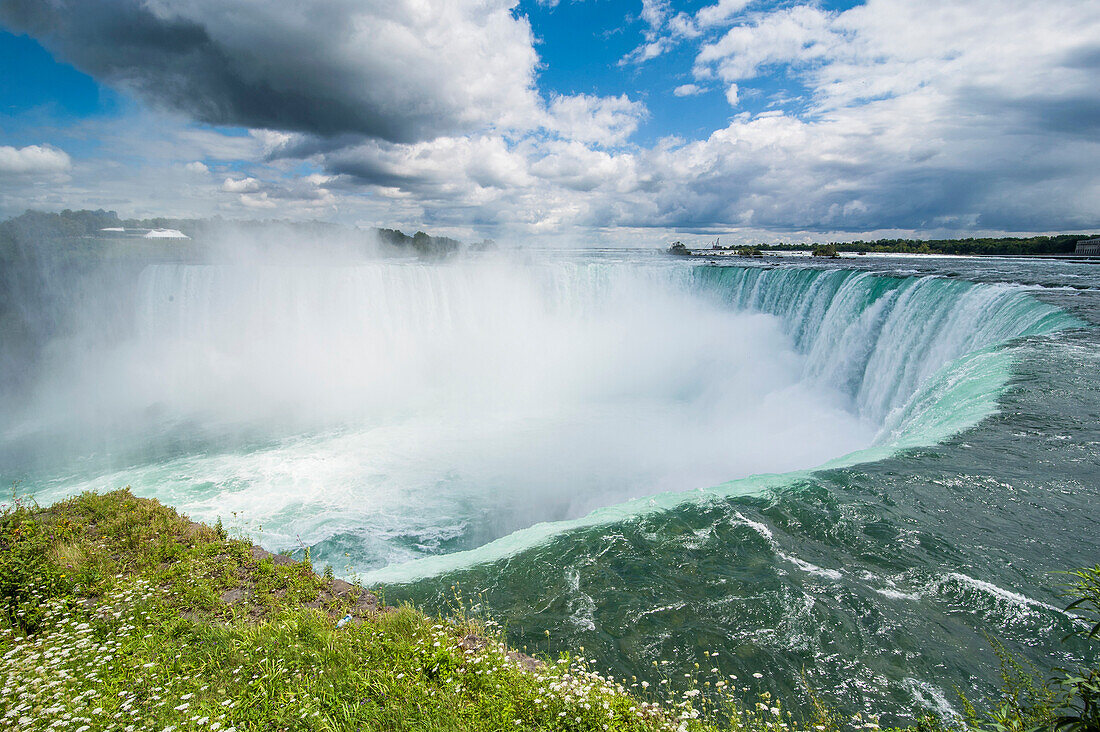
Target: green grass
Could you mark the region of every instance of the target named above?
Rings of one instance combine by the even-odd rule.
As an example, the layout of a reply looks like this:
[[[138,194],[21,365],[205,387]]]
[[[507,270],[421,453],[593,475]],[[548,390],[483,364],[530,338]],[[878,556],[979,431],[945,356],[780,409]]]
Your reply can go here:
[[[736,680],[709,675],[706,668],[681,691],[596,675],[581,654],[536,660],[507,649],[494,629],[461,614],[451,619],[429,618],[410,607],[384,608],[365,589],[317,576],[309,565],[257,551],[249,542],[229,538],[220,530],[189,522],[167,506],[120,491],[103,495],[88,494],[45,508],[17,503],[0,514],[0,730],[239,730],[656,730],[776,732],[878,730],[876,718],[846,718],[818,703],[811,719],[795,719],[767,693],[746,701],[738,698]],[[956,728],[1001,730],[1052,727],[1067,719],[1087,719],[1094,699],[1062,688],[1032,686],[1022,667],[1007,664],[1006,707],[952,723]],[[1100,609],[1099,568],[1075,575],[1087,611]],[[917,726],[922,730],[947,729],[943,722],[929,718]],[[1095,728],[1066,723],[1062,729],[1086,732]],[[337,628],[345,614],[354,620]]]

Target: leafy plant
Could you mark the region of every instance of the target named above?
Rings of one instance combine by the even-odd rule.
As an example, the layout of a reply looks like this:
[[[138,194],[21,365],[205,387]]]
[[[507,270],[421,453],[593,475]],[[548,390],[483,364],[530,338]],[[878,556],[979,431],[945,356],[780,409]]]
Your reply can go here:
[[[54,538],[36,517],[37,506],[17,500],[0,515],[0,611],[9,623],[27,632],[33,632],[43,617],[47,600],[67,594],[71,587],[71,578],[49,559]]]
[[[1068,695],[1062,711],[1054,720],[1053,727],[1060,732],[1100,732],[1100,668],[1094,667],[1073,671],[1062,670],[1065,676],[1058,681]],[[1081,611],[1083,623],[1087,628],[1078,628],[1072,634],[1094,642],[1100,639],[1100,564],[1090,568],[1084,568],[1068,573],[1072,579],[1066,593],[1077,598],[1067,606],[1066,611]]]

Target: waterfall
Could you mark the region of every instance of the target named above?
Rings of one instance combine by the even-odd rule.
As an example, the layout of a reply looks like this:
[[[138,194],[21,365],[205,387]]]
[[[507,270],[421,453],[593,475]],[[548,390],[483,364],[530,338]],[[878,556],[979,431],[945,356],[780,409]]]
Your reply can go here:
[[[800,268],[700,267],[695,270],[697,287],[713,292],[732,308],[770,313],[782,319],[784,329],[799,350],[806,355],[805,378],[838,388],[850,397],[852,408],[861,416],[881,424],[890,413],[904,407],[930,378],[957,358],[1021,337],[1046,333],[1078,324],[1075,318],[1061,310],[1038,301],[1018,286],[981,284],[939,277],[898,278],[851,270]]]
[[[238,512],[264,525],[266,543],[277,549],[302,540],[318,548],[314,556],[350,554],[363,572],[437,555],[415,572],[503,555],[574,525],[611,520],[715,494],[782,487],[791,471],[877,459],[901,448],[938,442],[992,414],[1011,374],[1007,342],[1076,324],[1072,317],[1031,297],[1024,288],[931,277],[899,278],[848,270],[799,267],[710,266],[678,261],[547,257],[519,263],[505,259],[450,263],[372,262],[350,266],[157,264],[145,268],[136,284],[134,322],[102,342],[83,338],[57,353],[57,367],[42,390],[70,420],[127,425],[140,446],[163,434],[164,449],[148,460],[126,458],[125,468],[58,485],[58,492],[131,486],[206,519]]]

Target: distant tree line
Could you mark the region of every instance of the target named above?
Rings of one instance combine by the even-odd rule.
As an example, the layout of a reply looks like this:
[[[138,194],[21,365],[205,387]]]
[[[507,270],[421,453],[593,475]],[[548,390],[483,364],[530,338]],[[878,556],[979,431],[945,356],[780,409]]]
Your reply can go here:
[[[812,244],[762,244],[758,246],[763,250],[780,251],[811,250],[831,245],[838,251],[878,253],[924,253],[974,255],[1072,254],[1078,241],[1097,237],[1097,234],[1061,234],[1056,236],[1010,237],[997,237],[929,240],[909,239],[882,239],[871,241],[831,242],[825,245],[816,242]]]
[[[410,249],[416,252],[420,257],[434,257],[445,256],[457,252],[461,246],[460,241],[447,237],[433,237],[422,231],[418,231],[411,237],[398,230],[388,229],[378,229],[377,234],[382,242],[399,249]]]
[[[818,243],[763,243],[752,245],[737,245],[721,246],[715,242],[708,250],[721,250],[733,251],[742,256],[757,256],[765,251],[812,251],[815,256],[833,257],[839,252],[950,254],[963,255],[1030,255],[1073,254],[1078,241],[1100,237],[1100,234],[1060,234],[1055,236],[1005,237],[924,240],[916,239],[881,239],[873,241],[859,241]],[[667,250],[673,254],[685,255],[706,250],[689,248],[681,242],[676,242]]]

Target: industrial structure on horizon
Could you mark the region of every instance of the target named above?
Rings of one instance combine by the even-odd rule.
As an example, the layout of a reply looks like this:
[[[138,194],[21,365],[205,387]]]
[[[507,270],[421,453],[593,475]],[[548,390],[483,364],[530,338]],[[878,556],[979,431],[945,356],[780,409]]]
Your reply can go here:
[[[1091,239],[1078,241],[1074,253],[1077,255],[1096,256],[1100,256],[1100,237]]]

